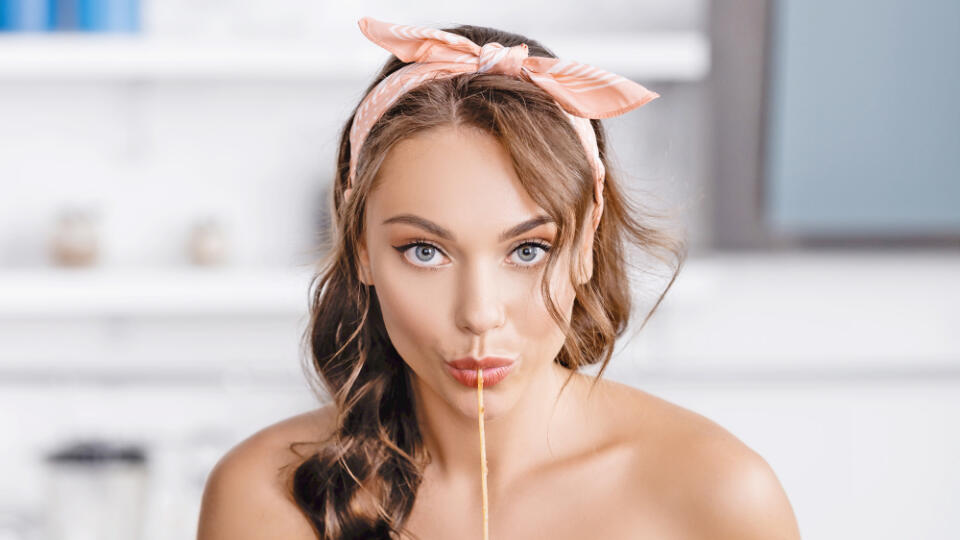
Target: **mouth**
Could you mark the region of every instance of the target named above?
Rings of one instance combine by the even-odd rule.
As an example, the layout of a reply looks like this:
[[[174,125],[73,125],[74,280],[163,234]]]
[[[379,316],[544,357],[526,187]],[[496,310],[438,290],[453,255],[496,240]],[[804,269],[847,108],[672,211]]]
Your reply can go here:
[[[480,360],[470,357],[444,363],[446,368],[453,378],[465,386],[473,388],[478,387],[478,369],[482,369],[484,387],[492,386],[503,380],[510,372],[516,363],[511,359],[499,357],[486,357]]]

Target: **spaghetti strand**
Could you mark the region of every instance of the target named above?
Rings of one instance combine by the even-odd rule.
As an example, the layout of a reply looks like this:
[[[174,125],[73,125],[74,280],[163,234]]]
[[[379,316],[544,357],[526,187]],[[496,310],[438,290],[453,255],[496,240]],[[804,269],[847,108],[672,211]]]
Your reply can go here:
[[[485,447],[484,422],[484,410],[482,388],[483,390],[483,377],[482,368],[478,368],[478,401],[481,465],[482,508],[483,524],[483,540],[488,540],[488,500],[486,479],[487,477],[487,469]]]

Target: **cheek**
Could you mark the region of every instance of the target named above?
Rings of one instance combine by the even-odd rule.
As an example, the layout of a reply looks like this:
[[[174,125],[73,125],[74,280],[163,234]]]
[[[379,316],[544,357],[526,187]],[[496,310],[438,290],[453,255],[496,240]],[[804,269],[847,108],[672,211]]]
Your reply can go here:
[[[400,355],[416,370],[418,363],[430,358],[429,349],[436,339],[431,330],[439,328],[437,319],[440,315],[441,308],[437,303],[436,295],[426,288],[429,284],[428,280],[403,279],[403,269],[388,269],[393,279],[375,278],[374,290],[378,298],[385,327],[392,344]]]
[[[565,338],[560,328],[551,315],[541,292],[541,274],[530,285],[529,295],[524,295],[524,300],[520,305],[519,310],[521,314],[516,320],[520,326],[519,333],[529,339],[529,343],[541,351],[537,356],[547,356],[551,361],[561,348]],[[557,309],[562,317],[569,320],[572,310],[574,299],[574,291],[566,274],[566,269],[559,264],[554,270],[550,280],[550,294]]]

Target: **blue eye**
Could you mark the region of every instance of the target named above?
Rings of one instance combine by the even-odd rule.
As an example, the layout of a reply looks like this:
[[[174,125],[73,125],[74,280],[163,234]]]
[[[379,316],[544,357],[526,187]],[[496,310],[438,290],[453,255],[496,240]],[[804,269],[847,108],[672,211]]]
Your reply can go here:
[[[411,246],[417,249],[413,251],[416,261],[427,263],[434,258],[434,255],[439,252],[438,248],[430,244],[424,243],[416,243]]]
[[[395,248],[408,263],[419,268],[437,270],[441,267],[429,263],[437,258],[437,254],[443,254],[439,247],[424,239],[420,239]],[[527,241],[517,246],[510,254],[516,253],[520,255],[519,263],[509,263],[522,269],[530,269],[539,266],[546,257],[537,258],[541,251],[544,255],[550,251],[551,246],[547,243],[535,241]],[[412,254],[409,258],[408,253]]]
[[[521,261],[535,265],[539,260],[537,257],[539,252],[545,253],[549,251],[549,247],[537,242],[527,242],[517,247],[512,253],[521,254]]]

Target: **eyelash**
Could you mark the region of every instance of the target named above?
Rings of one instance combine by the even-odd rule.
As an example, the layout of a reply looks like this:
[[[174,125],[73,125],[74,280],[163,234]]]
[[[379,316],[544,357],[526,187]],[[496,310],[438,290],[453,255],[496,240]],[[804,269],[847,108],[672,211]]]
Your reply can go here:
[[[410,262],[403,254],[412,247],[426,245],[431,247],[441,253],[444,251],[432,242],[426,239],[418,238],[406,244],[395,247],[404,263],[408,264],[414,268],[432,271],[440,271],[442,267],[421,266]],[[550,253],[551,245],[545,242],[539,241],[524,241],[513,248],[510,252],[511,253],[524,246],[529,245],[533,245],[541,249],[546,253]],[[531,265],[512,265],[524,270],[533,270],[546,263],[546,256],[541,262]]]

